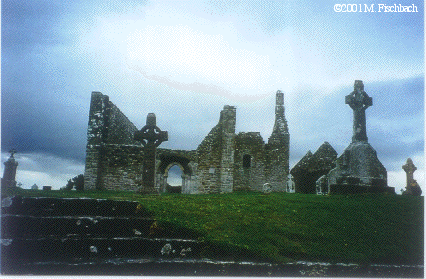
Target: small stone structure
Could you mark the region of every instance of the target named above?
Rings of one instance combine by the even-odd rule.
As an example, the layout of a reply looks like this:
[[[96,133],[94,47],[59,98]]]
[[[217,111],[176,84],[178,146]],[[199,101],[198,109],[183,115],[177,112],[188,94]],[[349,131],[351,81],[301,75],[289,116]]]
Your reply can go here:
[[[310,150],[292,169],[290,172],[293,175],[295,183],[295,193],[316,193],[316,182],[321,176],[326,174],[335,167],[335,161],[337,157],[337,153],[333,147],[327,142],[324,142],[313,155]]]
[[[15,181],[18,162],[15,160],[14,155],[16,152],[15,148],[10,151],[10,156],[8,160],[4,163],[5,166],[3,176],[1,180],[1,192],[2,196],[5,196],[6,192],[7,189],[14,188],[17,186],[17,182]]]
[[[353,120],[353,132],[352,143],[346,148],[341,156],[335,162],[337,166],[327,174],[326,179],[329,193],[336,193],[340,194],[370,192],[389,192],[394,193],[394,187],[387,187],[387,171],[377,157],[377,153],[368,142],[366,130],[366,119],[365,110],[372,105],[372,98],[368,96],[364,89],[363,81],[356,80],[354,86],[354,90],[350,95],[346,96],[346,102],[353,110],[354,119]]]
[[[219,122],[209,133],[200,144],[196,150],[176,150],[157,148],[155,156],[155,192],[166,192],[168,172],[170,168],[176,165],[182,170],[182,186],[181,193],[185,194],[204,193],[226,193],[236,191],[263,191],[263,184],[270,183],[272,191],[286,191],[287,177],[289,170],[289,144],[290,138],[287,122],[285,118],[284,95],[280,90],[276,92],[275,121],[272,133],[266,144],[258,132],[247,132],[235,133],[236,117],[236,107],[225,105],[220,114]],[[85,181],[85,190],[105,189],[110,190],[139,191],[144,192],[147,184],[144,163],[146,159],[147,152],[138,140],[141,132],[129,120],[113,103],[109,101],[109,97],[99,92],[92,92],[88,128],[88,137],[86,150]]]
[[[402,168],[406,173],[406,189],[403,193],[403,195],[409,195],[420,196],[422,192],[422,191],[416,180],[414,180],[413,175],[414,173],[417,169],[413,162],[411,158],[408,158],[405,165],[402,166]]]

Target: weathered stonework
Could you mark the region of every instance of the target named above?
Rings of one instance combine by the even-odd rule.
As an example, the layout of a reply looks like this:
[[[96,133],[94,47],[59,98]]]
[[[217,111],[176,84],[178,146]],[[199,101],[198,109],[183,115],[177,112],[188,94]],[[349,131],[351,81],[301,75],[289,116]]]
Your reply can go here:
[[[234,190],[250,190],[263,191],[263,185],[266,181],[266,155],[265,144],[259,132],[250,132],[246,133],[242,132],[236,136],[235,161],[234,184]]]
[[[335,167],[335,161],[337,157],[337,153],[334,149],[328,142],[324,142],[313,155],[310,151],[293,167],[290,173],[293,175],[295,183],[295,191],[298,193],[316,193],[316,182],[321,176],[326,174]]]
[[[354,119],[353,120],[353,132],[352,143],[346,148],[341,156],[335,162],[337,166],[327,174],[325,180],[328,185],[328,189],[329,193],[345,194],[349,193],[378,192],[394,192],[394,187],[387,187],[387,172],[385,168],[379,160],[376,152],[368,142],[366,131],[366,119],[365,110],[373,104],[372,99],[364,90],[364,86],[361,80],[355,80],[354,91],[346,97],[345,101],[353,110]]]
[[[176,164],[182,171],[182,193],[188,194],[201,193],[228,193],[237,190],[245,190],[262,191],[264,183],[270,183],[272,191],[285,191],[289,167],[289,133],[284,114],[284,97],[282,92],[278,91],[275,113],[275,125],[269,141],[265,144],[259,132],[252,132],[235,134],[236,114],[236,108],[232,106],[224,106],[218,123],[203,140],[196,150],[173,150],[158,148],[155,157],[155,183],[154,187],[156,192],[166,192],[168,170]],[[112,190],[143,191],[144,149],[140,143],[133,139],[138,130],[116,106],[110,102],[108,96],[93,91],[89,115],[88,138],[86,153],[85,190],[104,189]]]
[[[284,97],[284,93],[278,90],[276,94],[275,121],[272,134],[268,140],[268,144],[265,146],[266,150],[266,161],[267,165],[266,174],[269,183],[271,184],[273,191],[285,191],[286,187],[287,177],[289,173],[289,148],[290,136],[287,123],[285,116]]]
[[[411,158],[408,158],[406,164],[402,166],[402,168],[406,173],[406,190],[401,194],[405,195],[409,195],[420,196],[422,192],[421,188],[417,182],[414,178],[413,175],[417,168],[414,164]]]

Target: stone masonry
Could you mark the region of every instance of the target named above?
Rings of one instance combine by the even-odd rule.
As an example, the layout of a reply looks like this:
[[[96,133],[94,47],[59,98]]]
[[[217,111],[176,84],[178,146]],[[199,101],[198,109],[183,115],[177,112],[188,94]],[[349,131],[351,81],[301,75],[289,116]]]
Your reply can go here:
[[[171,167],[177,165],[182,171],[182,193],[188,194],[203,193],[227,193],[240,190],[249,191],[261,191],[264,184],[269,183],[274,191],[285,191],[289,169],[289,144],[290,138],[284,108],[284,94],[280,91],[276,92],[275,123],[271,136],[265,145],[259,132],[235,133],[236,117],[236,107],[226,105],[221,112],[218,124],[213,128],[200,144],[196,150],[174,150],[158,148],[155,155],[155,183],[154,187],[156,192],[166,192],[168,172]],[[92,92],[88,129],[88,138],[86,150],[85,183],[85,190],[101,189],[144,192],[144,149],[140,142],[134,139],[138,129],[128,119],[113,103],[109,101],[109,97],[99,92]],[[169,140],[173,141],[173,134]]]

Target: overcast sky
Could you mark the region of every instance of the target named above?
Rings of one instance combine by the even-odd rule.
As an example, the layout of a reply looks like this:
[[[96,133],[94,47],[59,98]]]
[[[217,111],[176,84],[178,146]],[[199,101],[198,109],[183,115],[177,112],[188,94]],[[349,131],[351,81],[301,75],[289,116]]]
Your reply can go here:
[[[414,174],[424,191],[424,1],[407,1],[400,4],[417,6],[418,13],[378,13],[378,3],[371,2],[376,12],[339,13],[334,11],[335,2],[287,1],[56,1],[28,0],[24,1],[2,1],[1,48],[1,161],[5,161],[11,148],[17,149],[18,170],[17,179],[27,189],[34,184],[60,188],[72,177],[84,172],[86,136],[91,91],[99,91],[107,95],[139,129],[144,125],[147,113],[156,113],[158,127],[169,132],[169,141],[162,144],[162,148],[195,149],[219,119],[219,114],[224,105],[237,106],[237,132],[259,131],[266,142],[271,133],[274,120],[275,91],[282,90],[285,94],[286,115],[290,132],[290,167],[294,166],[309,149],[313,152],[327,140],[340,155],[352,140],[352,110],[345,103],[345,96],[351,93],[355,79],[364,81],[365,90],[373,99],[373,106],[367,110],[367,134],[370,142],[388,172],[388,184],[398,190],[405,187],[405,174],[401,167],[410,156],[418,169]],[[364,2],[352,1],[364,10]]]

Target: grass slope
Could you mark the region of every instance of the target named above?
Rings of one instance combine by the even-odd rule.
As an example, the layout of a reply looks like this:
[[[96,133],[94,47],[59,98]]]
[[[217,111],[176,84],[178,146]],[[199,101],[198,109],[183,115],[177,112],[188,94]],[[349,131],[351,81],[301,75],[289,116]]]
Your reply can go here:
[[[377,194],[316,196],[318,195],[277,193],[266,195],[259,193],[243,193],[200,195],[167,194],[159,196],[146,196],[125,192],[88,192],[42,191],[20,190],[20,195],[29,196],[85,197],[136,200],[149,210],[153,212],[159,221],[190,229],[199,233],[205,241],[236,251],[245,251],[260,258],[281,262],[300,260],[338,262],[405,264],[423,264],[424,230],[423,224],[424,216],[424,208],[423,197]]]

